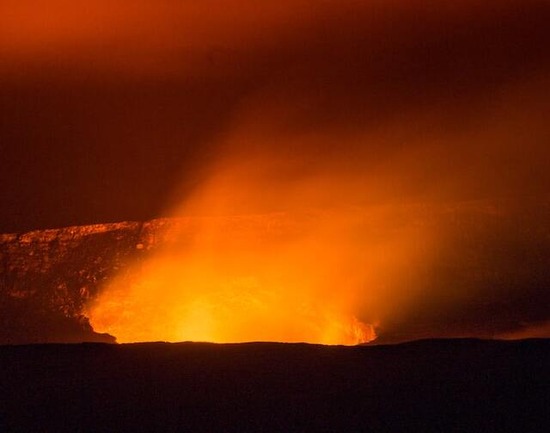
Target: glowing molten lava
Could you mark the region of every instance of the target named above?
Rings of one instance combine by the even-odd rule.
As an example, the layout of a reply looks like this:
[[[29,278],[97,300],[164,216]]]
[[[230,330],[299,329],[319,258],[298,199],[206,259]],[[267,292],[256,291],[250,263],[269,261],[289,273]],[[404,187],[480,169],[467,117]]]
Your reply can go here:
[[[223,342],[272,341],[352,345],[371,341],[376,338],[374,326],[362,321],[379,322],[373,311],[382,311],[384,305],[400,305],[412,294],[412,288],[405,285],[401,294],[395,285],[389,290],[390,282],[407,278],[405,263],[412,264],[412,245],[418,255],[420,243],[415,244],[402,230],[391,234],[387,226],[381,240],[374,236],[387,216],[383,213],[366,221],[364,212],[342,211],[298,215],[278,214],[233,217],[185,218],[164,235],[166,245],[144,262],[135,264],[108,285],[100,296],[89,308],[88,313],[95,331],[112,333],[121,342],[154,341],[198,341]],[[375,227],[370,231],[366,229],[373,223]]]
[[[130,267],[129,276],[121,275],[108,286],[88,311],[95,330],[112,333],[121,342],[152,341],[156,340],[230,342],[259,341],[309,342],[328,344],[357,344],[373,340],[376,336],[373,327],[358,320],[352,312],[353,301],[346,287],[334,287],[334,269],[342,269],[346,257],[330,253],[311,240],[310,245],[306,245],[304,234],[296,231],[296,224],[283,216],[268,216],[264,215],[235,218],[199,218],[182,221],[180,229],[164,235],[170,240],[168,247],[143,264]],[[352,278],[340,281],[342,285],[354,283]]]
[[[373,328],[360,322],[350,314],[344,314],[341,308],[303,294],[298,287],[287,285],[288,281],[277,281],[275,276],[270,280],[266,274],[260,277],[231,275],[227,271],[209,267],[206,262],[188,267],[179,261],[168,260],[152,264],[141,281],[129,291],[109,290],[91,314],[94,328],[112,333],[122,342],[149,341],[153,340],[231,342],[260,341],[314,342],[328,344],[355,344],[369,341],[375,338]]]
[[[87,312],[95,331],[113,334],[121,342],[152,341],[156,340],[230,342],[260,341],[301,342],[329,344],[358,344],[376,339],[374,327],[390,315],[394,315],[416,296],[415,277],[428,262],[431,235],[420,225],[415,224],[414,212],[401,205],[392,203],[364,206],[349,205],[362,196],[378,196],[385,191],[375,184],[372,188],[361,172],[314,170],[300,162],[297,167],[273,145],[274,153],[263,148],[247,151],[233,150],[214,167],[209,178],[173,212],[181,222],[161,235],[163,247],[155,249],[146,260],[136,262],[105,287],[101,295],[89,306]]]

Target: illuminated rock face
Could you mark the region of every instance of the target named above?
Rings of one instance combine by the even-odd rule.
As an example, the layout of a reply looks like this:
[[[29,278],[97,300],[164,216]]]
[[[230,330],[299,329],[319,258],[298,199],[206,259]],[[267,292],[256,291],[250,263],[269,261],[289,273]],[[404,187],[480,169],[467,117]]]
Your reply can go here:
[[[87,319],[82,314],[84,303],[96,294],[103,283],[118,270],[121,265],[134,254],[143,225],[138,223],[119,223],[36,231],[19,235],[13,234],[0,235],[0,343],[15,343],[99,341],[115,341],[111,336],[94,333]]]
[[[356,317],[366,323],[376,323],[377,341],[382,343],[434,337],[532,335],[531,328],[546,329],[550,319],[547,308],[550,290],[550,234],[547,222],[550,216],[548,203],[518,210],[501,203],[470,203],[453,206],[420,206],[404,207],[397,210],[391,228],[407,227],[437,236],[437,254],[432,262],[419,271],[416,265],[402,267],[401,273],[415,278],[404,282],[401,294],[412,296],[406,311],[403,297],[392,296],[379,322],[372,321],[381,308],[358,307]],[[174,239],[189,244],[202,223],[200,218],[159,219],[144,223],[126,222],[0,235],[0,344],[16,344],[48,342],[114,341],[114,336],[94,332],[87,315],[89,306],[108,290],[113,280],[123,281],[125,285],[137,281],[158,252],[180,248],[181,244],[170,246]],[[223,231],[230,231],[233,241],[247,244],[271,242],[281,236],[294,236],[311,223],[310,219],[286,214],[272,214],[221,218]],[[374,242],[377,232],[374,225],[369,239]],[[414,244],[414,249],[422,249],[422,244]],[[245,237],[254,232],[253,240]],[[395,274],[390,267],[387,275]]]
[[[19,344],[52,342],[115,341],[113,336],[94,332],[84,312],[86,303],[97,295],[108,280],[116,275],[124,274],[126,265],[142,261],[160,245],[169,243],[164,233],[169,229],[188,230],[188,220],[178,219],[158,219],[148,222],[126,222],[33,231],[21,234],[0,234],[0,344]]]

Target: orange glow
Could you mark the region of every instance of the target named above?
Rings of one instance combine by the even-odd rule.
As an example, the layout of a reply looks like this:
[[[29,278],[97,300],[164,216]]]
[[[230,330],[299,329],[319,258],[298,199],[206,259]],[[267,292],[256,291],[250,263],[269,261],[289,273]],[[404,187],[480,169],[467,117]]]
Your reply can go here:
[[[257,2],[241,1],[229,16],[212,1],[174,10],[160,9],[144,27],[130,20],[110,40],[123,45],[126,38],[133,41],[124,55],[141,54],[129,64],[144,73],[144,59],[154,59],[153,69],[176,72],[198,87],[207,76],[227,85],[233,95],[222,119],[204,114],[208,131],[189,146],[205,146],[204,159],[192,162],[202,166],[191,197],[188,189],[174,190],[169,215],[182,218],[180,227],[164,234],[165,244],[154,248],[107,285],[87,310],[95,331],[111,333],[122,342],[157,340],[203,340],[219,342],[266,340],[340,344],[354,344],[374,340],[377,326],[380,334],[414,309],[435,311],[461,297],[475,296],[476,286],[454,291],[425,277],[436,260],[444,274],[450,254],[438,256],[450,231],[461,232],[461,227],[430,225],[421,207],[438,210],[470,200],[504,197],[535,188],[531,176],[533,169],[543,179],[541,161],[546,161],[546,123],[542,88],[548,88],[547,74],[531,69],[525,80],[500,75],[505,67],[489,68],[483,60],[488,52],[510,67],[516,63],[490,44],[470,59],[463,75],[449,58],[476,50],[476,44],[463,31],[473,17],[490,16],[496,3],[465,2],[440,9],[441,15],[422,12],[427,18],[418,29],[416,9],[407,2],[377,2],[377,7],[330,1],[311,15],[275,1],[269,10],[257,8]],[[162,29],[161,33],[142,48],[141,36]],[[90,41],[90,53],[104,52],[101,41]],[[364,52],[351,43],[359,34],[365,42]],[[491,23],[487,31],[496,42],[501,40]],[[118,61],[101,57],[108,67],[118,67]],[[512,1],[503,17],[514,16]],[[30,50],[36,39],[20,42]],[[448,38],[439,43],[437,36],[441,30]],[[361,85],[346,87],[347,80]]]
[[[374,340],[377,328],[380,334],[416,309],[436,309],[455,298],[475,296],[476,287],[454,292],[427,277],[435,262],[443,265],[445,243],[461,226],[431,224],[428,218],[445,212],[446,205],[459,206],[461,197],[475,185],[467,170],[457,170],[448,150],[455,148],[470,152],[470,162],[484,166],[486,158],[476,157],[486,151],[492,162],[504,156],[504,149],[492,143],[504,143],[502,128],[488,119],[485,132],[467,131],[456,137],[447,137],[434,126],[440,118],[430,110],[402,119],[400,129],[384,128],[354,132],[328,128],[315,131],[292,128],[293,111],[269,93],[251,101],[235,114],[234,126],[221,136],[218,156],[191,197],[174,190],[172,215],[181,218],[180,225],[164,234],[164,247],[154,248],[146,260],[136,262],[107,285],[87,312],[94,330],[113,334],[120,342],[202,340],[217,342],[236,342],[266,340],[334,344],[355,344]],[[487,179],[482,186],[501,189],[508,179],[495,186]],[[509,121],[507,129],[514,131],[516,124]],[[419,128],[431,133],[418,134]]]
[[[549,9],[546,0],[460,0],[452,3],[433,0],[277,0],[262,2],[255,0],[94,0],[1,0],[0,5],[0,77],[5,119],[0,140],[8,149],[3,179],[14,181],[4,201],[14,222],[27,213],[33,225],[44,212],[54,222],[80,217],[87,221],[150,218],[166,198],[164,214],[179,221],[149,243],[140,241],[137,259],[106,285],[86,309],[95,331],[112,333],[120,342],[200,340],[223,342],[266,340],[356,344],[411,327],[425,314],[434,320],[420,331],[423,336],[463,334],[437,324],[461,327],[459,319],[447,323],[447,313],[477,306],[483,311],[505,305],[490,294],[509,284],[518,292],[533,284],[516,284],[504,271],[521,253],[518,241],[540,245],[535,230],[517,231],[505,208],[528,206],[516,225],[524,227],[530,218],[546,228],[548,219],[538,210],[550,192],[548,106],[550,56],[545,56]],[[473,210],[475,225],[452,216],[433,223],[445,209],[489,200],[518,200],[518,204],[498,207],[498,218],[483,218],[485,210]],[[548,332],[547,322],[527,323],[519,334],[511,324],[505,339],[528,332]],[[527,262],[519,274],[537,278],[539,267]],[[547,315],[522,312],[540,321]],[[536,298],[528,290],[516,298]],[[23,151],[25,142],[33,145],[33,152]],[[485,291],[478,304],[468,302]],[[181,185],[173,184],[181,169]],[[538,263],[547,257],[543,248]]]
[[[298,285],[303,284],[305,279],[290,281],[283,275],[269,275],[270,270],[257,268],[239,273],[234,265],[224,266],[215,262],[222,257],[196,257],[191,260],[177,257],[168,257],[152,260],[144,271],[143,276],[129,291],[117,289],[115,280],[113,289],[109,288],[91,312],[94,328],[114,334],[120,342],[149,341],[153,340],[230,342],[265,341],[311,342],[329,344],[355,344],[369,341],[375,338],[373,327],[360,322],[350,314],[346,315],[339,306],[322,299],[316,299],[309,293],[303,293]]]
[[[375,266],[378,272],[402,262],[404,251],[395,250],[394,255],[373,243],[373,251],[358,252],[360,241],[353,245],[348,230],[365,224],[363,214],[350,212],[344,222],[342,215],[309,214],[297,219],[284,214],[231,217],[194,218],[192,227],[183,223],[184,230],[165,233],[171,244],[144,264],[131,269],[130,277],[122,275],[108,286],[88,312],[95,330],[115,334],[120,342],[148,341],[153,340],[179,341],[186,340],[222,342],[265,341],[307,342],[329,344],[358,344],[375,339],[374,325],[360,322],[355,316],[361,303],[358,297],[365,289],[365,284],[376,284],[374,272],[369,266]],[[330,220],[335,227],[325,226]],[[373,305],[382,299],[372,299]],[[372,297],[376,290],[367,291]],[[359,260],[365,260],[362,268]]]
[[[418,220],[420,206],[399,200],[399,190],[407,186],[399,174],[410,176],[410,160],[418,157],[416,152],[392,156],[392,167],[373,164],[366,169],[362,159],[362,143],[388,140],[374,133],[330,135],[287,131],[285,113],[276,103],[255,107],[255,100],[250,107],[244,107],[236,123],[219,144],[220,158],[209,167],[209,176],[184,201],[176,190],[172,215],[181,218],[181,225],[163,234],[165,245],[155,249],[144,262],[136,262],[105,287],[101,294],[88,308],[87,314],[95,331],[113,334],[120,342],[189,340],[219,342],[271,341],[353,345],[375,340],[377,327],[387,319],[400,314],[419,298],[424,286],[416,283],[433,256],[433,235]],[[306,154],[311,148],[325,149],[323,158]],[[347,150],[341,153],[335,144],[346,141]]]
[[[394,206],[348,207],[231,216],[223,213],[231,204],[253,199],[257,205],[264,199],[260,191],[268,186],[256,176],[257,183],[245,181],[252,172],[241,164],[222,170],[176,213],[214,213],[210,216],[185,216],[163,234],[162,246],[144,262],[134,264],[106,287],[100,297],[89,307],[88,314],[95,331],[114,334],[120,342],[153,341],[202,341],[219,342],[272,341],[354,345],[376,339],[376,327],[385,314],[394,313],[414,296],[411,268],[421,268],[430,248],[429,236],[419,227],[404,229],[402,218],[414,218],[414,211]],[[312,186],[303,182],[297,193],[301,196],[306,192],[313,196]],[[271,199],[282,199],[283,189],[271,193]],[[287,189],[287,203],[296,197]],[[315,179],[314,185],[323,186],[321,179]],[[269,172],[269,164],[264,162],[261,166]]]

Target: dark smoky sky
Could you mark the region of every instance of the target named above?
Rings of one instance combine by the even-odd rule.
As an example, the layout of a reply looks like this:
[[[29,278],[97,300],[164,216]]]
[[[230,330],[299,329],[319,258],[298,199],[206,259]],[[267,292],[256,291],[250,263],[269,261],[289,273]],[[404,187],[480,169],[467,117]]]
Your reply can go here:
[[[547,1],[504,0],[443,2],[434,0],[364,1],[194,1],[50,1],[4,0],[0,7],[0,232],[132,219],[147,219],[163,214],[176,186],[179,195],[191,193],[207,174],[209,164],[226,150],[219,144],[234,126],[267,123],[279,138],[318,131],[334,139],[322,145],[314,141],[278,140],[276,144],[253,143],[252,148],[263,146],[294,160],[364,169],[383,161],[391,166],[392,154],[413,148],[419,153],[414,185],[436,183],[449,186],[449,198],[545,193],[549,190],[547,125],[550,58],[548,53],[550,5]],[[397,139],[376,141],[336,139],[381,129],[395,132]],[[420,143],[425,138],[435,143],[425,151]]]
[[[242,160],[244,175],[236,173],[241,186],[249,170],[252,194],[263,196],[270,206],[237,209],[250,211],[275,210],[301,200],[299,192],[325,188],[337,202],[406,201],[445,204],[477,200],[508,204],[504,217],[488,228],[473,226],[471,234],[450,237],[428,279],[427,298],[420,297],[408,316],[384,325],[395,338],[415,325],[429,329],[425,335],[455,335],[457,329],[473,335],[520,333],[529,328],[548,334],[548,198],[550,194],[550,30],[550,3],[546,0],[277,0],[260,2],[251,0],[99,0],[92,2],[61,0],[2,0],[0,8],[0,233],[121,220],[145,220],[165,214],[176,204],[209,188],[212,177],[230,167],[229,180]]]

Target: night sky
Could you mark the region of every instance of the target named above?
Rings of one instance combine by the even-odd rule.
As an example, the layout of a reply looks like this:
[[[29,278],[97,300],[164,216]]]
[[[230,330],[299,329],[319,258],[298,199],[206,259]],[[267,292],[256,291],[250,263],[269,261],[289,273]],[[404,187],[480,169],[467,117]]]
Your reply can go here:
[[[422,140],[432,140],[398,194],[430,196],[432,184],[446,185],[443,195],[449,200],[500,195],[530,196],[549,193],[550,175],[547,169],[549,128],[547,124],[550,57],[548,53],[550,6],[547,1],[383,1],[279,1],[275,2],[227,1],[112,1],[82,2],[4,0],[0,6],[0,233],[108,221],[151,219],[165,212],[177,190],[178,199],[193,191],[222,151],[224,137],[237,126],[269,122],[278,139],[250,145],[269,148],[306,164],[338,160],[339,167],[354,165],[351,170],[367,170],[381,162],[391,165],[397,152],[420,149]],[[396,131],[396,139],[368,142],[346,139],[360,132],[382,129]],[[335,139],[321,145],[314,140],[285,140],[287,135],[306,135],[313,131]]]

